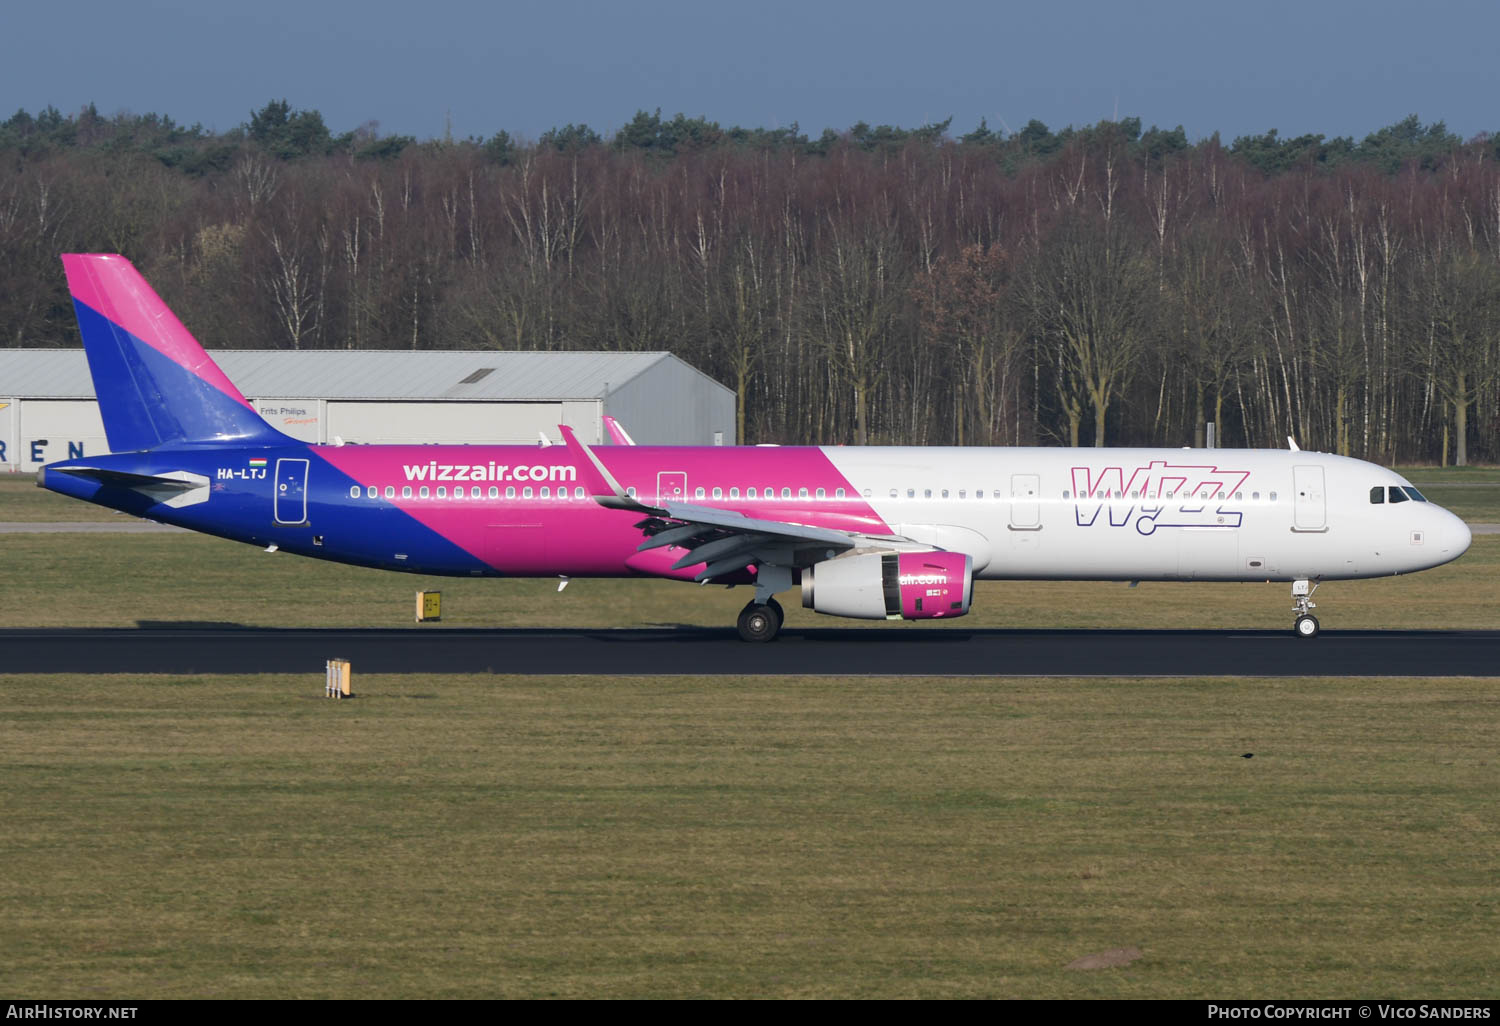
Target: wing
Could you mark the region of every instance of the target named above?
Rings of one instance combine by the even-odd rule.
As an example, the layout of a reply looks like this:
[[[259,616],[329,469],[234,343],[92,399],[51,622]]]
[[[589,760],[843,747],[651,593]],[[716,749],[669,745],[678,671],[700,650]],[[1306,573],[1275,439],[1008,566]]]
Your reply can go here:
[[[707,581],[742,569],[751,564],[769,564],[800,568],[825,560],[855,547],[857,537],[847,532],[798,524],[752,518],[736,512],[687,504],[670,503],[635,525],[647,535],[637,552],[675,544],[686,552],[671,568],[677,570],[703,562],[706,566],[693,577],[698,581]]]
[[[780,521],[755,519],[733,511],[684,503],[646,504],[629,495],[592,451],[577,439],[570,427],[558,425],[566,444],[576,457],[593,499],[603,506],[645,513],[646,517],[635,525],[648,536],[638,547],[639,552],[676,544],[686,552],[671,568],[680,569],[704,562],[705,566],[694,578],[704,582],[740,570],[752,564],[800,568],[828,559],[855,547],[860,536],[847,532]]]

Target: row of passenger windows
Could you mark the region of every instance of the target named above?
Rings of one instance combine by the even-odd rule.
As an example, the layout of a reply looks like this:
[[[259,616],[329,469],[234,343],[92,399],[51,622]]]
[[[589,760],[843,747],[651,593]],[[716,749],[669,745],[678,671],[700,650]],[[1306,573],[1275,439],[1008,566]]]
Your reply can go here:
[[[1102,490],[1094,493],[1079,492],[1077,498],[1081,500],[1091,498],[1095,500],[1122,499],[1126,497],[1122,491]],[[1203,491],[1196,494],[1199,500],[1224,500],[1230,496],[1224,492]],[[1194,493],[1190,491],[1183,493],[1173,491],[1158,495],[1156,499],[1191,499],[1195,497]],[[1152,497],[1137,490],[1129,493],[1130,500],[1145,499],[1150,502]],[[1245,497],[1243,491],[1235,491],[1231,497],[1237,501],[1243,501]],[[1254,491],[1250,493],[1252,501],[1259,501],[1262,497],[1260,491]],[[1277,502],[1277,493],[1273,491],[1268,493],[1268,501]],[[1063,500],[1069,500],[1071,493],[1065,490],[1062,494]]]
[[[1387,500],[1387,492],[1389,495],[1389,502],[1394,504],[1411,500],[1422,502],[1429,501],[1416,488],[1409,486],[1375,486],[1370,489],[1370,503],[1375,504],[1384,504]]]
[[[501,492],[499,486],[470,486],[466,493],[464,486],[436,486],[435,491],[425,484],[417,489],[407,484],[399,490],[402,499],[499,499]],[[545,484],[538,489],[529,486],[506,486],[503,497],[508,498],[569,500],[569,490],[563,485],[553,489]],[[968,489],[921,489],[922,499],[969,499]],[[778,497],[776,487],[767,487],[760,491],[754,486],[745,489],[744,498],[751,500],[759,498],[774,499]],[[382,491],[375,486],[351,486],[350,498],[378,498]],[[1078,499],[1124,499],[1124,492],[1105,490],[1091,494],[1079,492]],[[975,500],[999,500],[1003,498],[1001,489],[975,489],[972,494]],[[828,498],[826,489],[817,487],[811,495],[808,488],[798,488],[797,499],[814,497],[821,500]],[[1204,492],[1197,494],[1198,499],[1226,499],[1226,492]],[[1391,502],[1407,501],[1402,489],[1391,487]],[[1371,489],[1371,503],[1382,503],[1385,488]],[[726,496],[731,501],[741,499],[740,487],[729,487]],[[397,494],[396,486],[384,486],[384,499],[395,499]],[[585,487],[577,486],[572,491],[572,499],[587,498]],[[719,501],[726,497],[724,487],[713,487],[712,498]],[[693,496],[700,500],[708,498],[708,489],[697,487]],[[780,487],[780,499],[792,499],[791,487]],[[906,499],[915,499],[919,490],[908,487],[904,492]],[[1412,487],[1404,490],[1418,501],[1427,501]],[[888,491],[891,499],[901,499],[902,490],[893,488]],[[833,495],[837,499],[846,499],[846,490],[838,487]],[[1139,491],[1131,491],[1128,497],[1134,501],[1143,497]],[[633,498],[637,496],[637,490],[631,486],[626,493]],[[1178,492],[1168,492],[1164,498],[1178,499]],[[1251,492],[1252,501],[1259,501],[1262,493]],[[1234,492],[1233,499],[1243,500],[1244,492]],[[1277,501],[1277,492],[1270,492],[1268,496],[1271,502]],[[863,489],[863,498],[871,497],[871,489]],[[1071,491],[1061,493],[1064,500],[1072,498]],[[1191,492],[1182,498],[1193,498]]]
[[[438,485],[434,492],[427,486],[420,486],[415,492],[411,485],[401,487],[400,496],[404,499],[418,498],[425,499],[429,498],[458,500],[487,498],[498,499],[501,493],[498,486],[489,486],[487,490],[477,485],[469,487],[467,494],[463,486],[452,487],[451,496],[447,486]],[[550,499],[554,496],[552,487],[543,485],[537,491],[531,486],[524,486],[519,491],[520,498],[535,498]],[[373,499],[380,496],[380,489],[374,486],[361,487],[352,485],[349,493],[351,498],[367,497]],[[562,500],[569,500],[569,490],[564,486],[558,486],[555,491],[555,498]],[[518,497],[518,489],[514,486],[506,486],[504,498],[513,499]],[[394,499],[397,495],[395,486],[385,486],[383,494],[385,499]],[[576,499],[586,499],[586,491],[581,485],[573,489],[572,497]]]

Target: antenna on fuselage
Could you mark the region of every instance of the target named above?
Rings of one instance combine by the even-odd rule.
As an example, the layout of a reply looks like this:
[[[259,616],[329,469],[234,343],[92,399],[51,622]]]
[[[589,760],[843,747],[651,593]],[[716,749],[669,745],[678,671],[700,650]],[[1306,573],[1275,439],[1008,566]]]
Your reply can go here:
[[[1301,451],[1292,435],[1288,435],[1287,438],[1289,449],[1294,452]]]

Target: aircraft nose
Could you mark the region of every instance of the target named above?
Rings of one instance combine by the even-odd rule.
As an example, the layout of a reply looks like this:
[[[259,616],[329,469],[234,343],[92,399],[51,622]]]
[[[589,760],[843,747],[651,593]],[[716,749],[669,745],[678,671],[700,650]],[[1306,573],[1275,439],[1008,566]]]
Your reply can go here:
[[[1435,543],[1432,547],[1443,557],[1444,561],[1454,559],[1466,552],[1472,543],[1472,532],[1468,525],[1456,515],[1446,510],[1441,510],[1441,519],[1429,533],[1431,542]]]

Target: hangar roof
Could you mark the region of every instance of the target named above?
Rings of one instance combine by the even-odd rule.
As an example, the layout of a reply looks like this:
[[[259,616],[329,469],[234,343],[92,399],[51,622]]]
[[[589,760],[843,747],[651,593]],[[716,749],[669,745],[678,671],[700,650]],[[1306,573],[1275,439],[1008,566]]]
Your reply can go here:
[[[439,351],[354,351],[214,350],[209,354],[246,397],[257,398],[517,400],[601,398],[665,360],[683,363],[670,353]],[[0,396],[46,398],[91,398],[95,394],[82,349],[0,349]],[[719,388],[725,387],[698,372]]]

